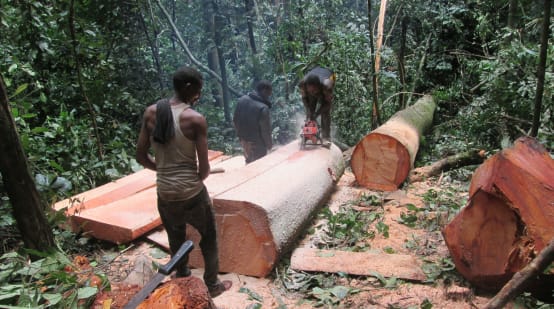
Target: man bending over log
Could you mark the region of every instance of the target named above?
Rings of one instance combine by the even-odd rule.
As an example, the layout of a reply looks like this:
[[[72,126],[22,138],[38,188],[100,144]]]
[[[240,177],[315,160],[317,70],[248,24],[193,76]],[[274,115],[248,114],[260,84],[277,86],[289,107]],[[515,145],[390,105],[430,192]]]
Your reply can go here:
[[[315,121],[318,116],[321,116],[321,134],[324,141],[329,141],[330,137],[330,133],[331,119],[330,115],[333,98],[333,90],[336,76],[334,72],[326,68],[317,66],[308,72],[298,85],[306,113],[306,120],[313,120]]]

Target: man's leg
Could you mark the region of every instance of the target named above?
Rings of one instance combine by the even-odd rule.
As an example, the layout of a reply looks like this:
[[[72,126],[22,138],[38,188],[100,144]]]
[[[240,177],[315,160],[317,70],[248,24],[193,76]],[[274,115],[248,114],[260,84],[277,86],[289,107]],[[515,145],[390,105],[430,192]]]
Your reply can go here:
[[[196,205],[192,208],[187,216],[187,220],[191,225],[195,227],[201,236],[201,240],[199,244],[204,260],[205,267],[204,276],[204,281],[209,288],[218,283],[217,275],[219,271],[219,266],[217,240],[217,235],[214,215],[210,198],[205,187],[197,196],[196,195],[193,199]]]
[[[321,133],[322,139],[330,140],[330,130],[331,122],[330,111],[326,111],[321,114]]]
[[[176,253],[185,241],[186,233],[186,225],[184,213],[184,208],[183,202],[171,202],[163,201],[158,196],[158,209],[163,225],[166,230],[170,247],[171,255],[172,256]],[[188,254],[180,262],[176,267],[178,277],[184,277],[190,275],[190,270],[187,265],[188,263]]]
[[[307,96],[302,98],[303,103],[305,108],[306,118],[306,120],[315,120],[316,117],[315,112],[316,107],[317,103],[317,99],[314,98],[309,96]]]

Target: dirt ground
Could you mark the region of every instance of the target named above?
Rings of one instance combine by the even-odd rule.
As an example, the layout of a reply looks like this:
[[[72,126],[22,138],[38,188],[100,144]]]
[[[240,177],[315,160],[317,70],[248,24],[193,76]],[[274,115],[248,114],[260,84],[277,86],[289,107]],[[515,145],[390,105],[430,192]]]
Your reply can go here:
[[[421,207],[424,203],[422,195],[430,189],[441,190],[441,178],[410,185],[407,189],[388,194],[370,191],[356,186],[353,174],[347,169],[337,183],[336,188],[329,199],[327,204],[334,213],[341,207],[349,207],[363,195],[375,194],[383,197],[384,223],[388,225],[389,237],[385,237],[380,233],[375,233],[375,237],[367,241],[373,251],[390,252],[413,255],[422,260],[438,261],[442,258],[448,256],[448,250],[439,232],[427,232],[421,229],[411,228],[398,222],[401,212],[406,210],[406,203]],[[342,308],[481,308],[490,299],[491,295],[479,295],[470,287],[464,286],[463,281],[439,279],[430,283],[400,281],[390,288],[382,287],[382,282],[371,276],[338,276],[334,284],[356,289],[357,293],[349,295],[336,304],[323,307]],[[279,266],[269,278],[256,278],[232,273],[221,274],[220,279],[233,281],[233,288],[213,300],[217,307],[222,309],[267,308],[315,308],[316,298],[307,298],[306,294],[287,290],[280,284],[285,267]],[[160,256],[160,249],[153,244],[146,241],[138,241],[111,262],[106,272],[113,287],[122,283],[133,268],[138,257],[145,257],[162,264],[167,263],[168,255]],[[313,243],[317,241],[318,234],[308,233],[298,242],[298,246],[313,247]],[[193,269],[193,275],[202,278],[202,269]],[[287,265],[286,261],[290,258],[290,253],[282,258],[282,264]],[[318,226],[321,222],[314,220],[312,227]],[[418,246],[408,246],[415,241]]]

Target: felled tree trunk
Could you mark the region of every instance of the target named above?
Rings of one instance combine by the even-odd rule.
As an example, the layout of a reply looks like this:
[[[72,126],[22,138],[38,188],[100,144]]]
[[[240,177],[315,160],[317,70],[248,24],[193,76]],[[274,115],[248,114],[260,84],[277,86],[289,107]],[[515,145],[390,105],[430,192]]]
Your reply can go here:
[[[470,198],[468,204],[443,230],[443,235],[457,269],[467,280],[476,286],[488,290],[498,290],[517,272],[526,266],[548,243],[554,234],[554,161],[545,149],[534,138],[524,137],[517,140],[513,147],[502,151],[484,162],[473,175],[469,193]]]
[[[436,105],[431,96],[424,96],[413,105],[396,113],[385,123],[367,135],[356,145],[351,158],[351,167],[358,183],[363,186],[372,189],[386,191],[394,191],[406,178],[413,165],[419,146],[420,138],[425,130],[432,126],[433,115]]]
[[[485,156],[485,152],[482,150],[471,150],[465,152],[449,156],[434,163],[433,164],[414,169],[410,172],[409,177],[409,182],[417,182],[425,180],[427,178],[438,175],[442,172],[458,168],[464,166],[470,165],[479,164],[483,163]]]

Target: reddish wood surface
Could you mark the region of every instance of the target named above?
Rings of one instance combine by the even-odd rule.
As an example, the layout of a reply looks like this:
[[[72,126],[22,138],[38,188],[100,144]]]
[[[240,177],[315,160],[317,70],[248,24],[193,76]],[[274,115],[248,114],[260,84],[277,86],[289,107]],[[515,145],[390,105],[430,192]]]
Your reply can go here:
[[[443,235],[458,270],[466,279],[475,285],[488,290],[498,290],[518,271],[527,265],[538,252],[542,250],[554,235],[554,161],[543,147],[534,138],[525,137],[517,140],[513,147],[502,151],[484,162],[473,175],[469,194],[470,198],[467,206],[443,229]]]
[[[202,279],[192,276],[174,279],[166,282],[155,290],[147,299],[137,306],[137,309],[168,308],[207,309],[215,309],[216,307],[210,296],[207,288]]]
[[[298,248],[293,251],[290,263],[291,269],[302,271],[320,272],[337,273],[341,272],[349,274],[365,276],[370,276],[376,273],[386,277],[394,277],[407,280],[424,281],[427,277],[421,268],[420,263],[415,257],[410,255],[381,253],[363,252],[353,252],[334,250],[325,250],[309,248]]]
[[[432,125],[433,114],[436,106],[432,96],[424,96],[413,105],[396,113],[384,124],[361,139],[355,147],[351,157],[351,167],[359,185],[372,189],[384,191],[395,191],[401,183],[405,181],[414,162],[419,146],[419,140],[424,131]]]

